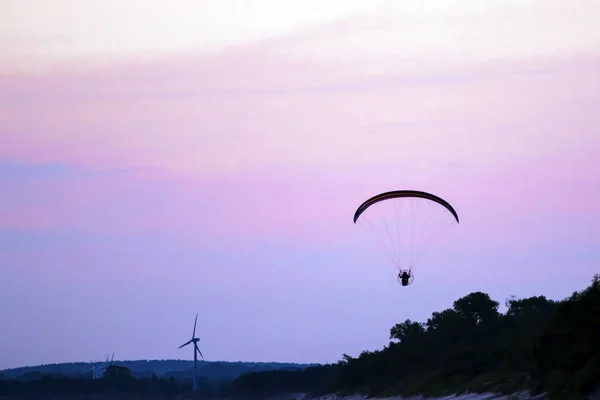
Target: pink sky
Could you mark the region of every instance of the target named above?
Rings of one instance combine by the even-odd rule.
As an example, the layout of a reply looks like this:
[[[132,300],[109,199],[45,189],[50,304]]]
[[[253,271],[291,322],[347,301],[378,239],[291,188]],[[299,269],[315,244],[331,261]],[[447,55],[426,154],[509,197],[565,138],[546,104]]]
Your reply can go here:
[[[349,1],[342,7],[333,2],[317,14],[309,3],[283,10],[264,0],[247,9],[233,0],[210,3],[198,17],[205,25],[185,18],[195,12],[193,1],[165,16],[159,1],[147,0],[142,8],[120,9],[108,0],[92,12],[66,0],[39,0],[49,12],[32,15],[15,0],[0,4],[0,14],[13,17],[0,34],[0,224],[0,318],[9,327],[0,343],[0,368],[53,362],[90,360],[113,350],[119,359],[188,358],[177,346],[187,340],[195,312],[199,314],[202,350],[208,360],[328,362],[386,344],[391,325],[407,318],[422,320],[471,291],[484,290],[501,302],[507,295],[564,297],[588,283],[600,262],[600,178],[597,157],[600,151],[600,37],[598,5],[582,1],[490,1],[487,8],[474,1],[448,10],[442,1],[403,10],[384,2]],[[397,188],[417,188],[438,194],[453,203],[462,220],[420,268],[413,287],[400,288],[391,263],[366,243],[351,219],[356,207],[371,194]]]

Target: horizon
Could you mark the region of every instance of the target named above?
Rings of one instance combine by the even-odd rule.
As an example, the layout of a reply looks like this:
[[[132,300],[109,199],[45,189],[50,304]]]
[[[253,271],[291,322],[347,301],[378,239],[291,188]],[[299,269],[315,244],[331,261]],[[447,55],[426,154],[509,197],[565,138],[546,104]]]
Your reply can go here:
[[[299,363],[280,361],[263,362],[241,361],[208,361],[199,359],[197,363],[217,363],[240,364],[279,364],[308,365],[324,365],[317,363]],[[69,361],[67,362],[59,362],[47,364],[32,365],[13,367],[5,368],[0,371],[14,370],[17,369],[32,368],[56,365],[69,364],[93,364],[99,361]],[[117,363],[140,362],[166,362],[170,361],[195,363],[193,359],[138,359],[136,360],[114,360],[113,362]]]
[[[335,364],[337,361],[327,363],[309,362],[278,361],[274,360],[270,361],[228,360],[213,360],[197,359],[198,363],[215,363],[246,364],[283,364],[306,365],[318,365]],[[93,364],[101,361],[103,359],[98,359],[95,361],[69,361],[57,362],[46,364],[41,364],[11,367],[0,369],[2,371],[26,368],[32,368],[46,366],[66,364]],[[194,363],[194,359],[180,359],[176,358],[170,359],[148,359],[118,359],[109,362],[123,363],[132,362],[160,362],[173,361]],[[504,302],[491,298],[499,302],[498,311],[500,315],[506,315],[508,309],[504,303],[510,299],[510,296],[505,298],[505,302]],[[560,299],[552,299],[542,295],[540,295],[551,301],[560,302],[568,299],[570,296]],[[523,299],[519,297],[515,297],[513,300],[517,301]],[[412,321],[415,322],[419,322],[424,323],[424,321]],[[576,291],[580,291],[586,288],[582,288]],[[399,323],[405,321],[397,321]]]
[[[198,363],[211,363],[252,364],[283,364],[306,365],[318,365],[335,364],[337,361],[325,363],[311,362],[277,361],[278,360],[264,361],[234,360],[212,360],[198,359]],[[0,372],[3,371],[27,368],[31,368],[55,365],[68,364],[93,364],[101,361],[101,359],[96,359],[96,361],[61,361],[45,364],[36,364],[12,367],[0,369]],[[168,359],[153,359],[147,358],[145,359],[117,359],[111,362],[123,363],[132,362],[154,362],[173,361],[194,363],[194,359],[180,359],[176,358]],[[510,300],[511,296],[505,297],[505,302],[498,301],[498,311],[500,315],[506,315],[508,308],[504,303]],[[559,299],[553,299],[543,295],[540,295],[551,301],[560,302],[568,299],[569,296]],[[521,297],[516,297],[512,300],[519,300],[524,299]],[[413,321],[423,323],[425,321]],[[582,288],[576,291],[584,290]]]
[[[484,5],[473,0],[451,6],[441,0],[401,6],[382,0],[287,3],[258,0],[251,5],[232,0],[182,0],[178,9],[156,0],[124,4],[111,0],[85,5],[67,0],[40,0],[35,10],[20,0],[5,0],[0,5],[0,186],[0,302],[0,318],[8,327],[0,344],[0,369],[78,359],[94,359],[107,348],[129,359],[143,359],[150,348],[159,360],[188,355],[177,348],[191,333],[196,312],[201,350],[208,359],[292,360],[297,363],[326,363],[387,345],[390,327],[406,319],[422,321],[469,292],[482,291],[501,303],[508,296],[562,299],[587,286],[600,264],[600,181],[597,158],[600,151],[600,3],[581,0],[490,0]],[[396,282],[397,269],[351,220],[356,207],[374,194],[395,189],[419,189],[439,195],[454,206],[461,219],[415,269],[415,283],[403,288]]]

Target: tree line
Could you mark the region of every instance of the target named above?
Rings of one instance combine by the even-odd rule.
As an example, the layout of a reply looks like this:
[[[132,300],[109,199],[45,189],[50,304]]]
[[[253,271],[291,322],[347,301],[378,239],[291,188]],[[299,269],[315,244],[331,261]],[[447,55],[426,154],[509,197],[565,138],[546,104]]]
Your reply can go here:
[[[119,398],[123,396],[128,399],[137,397],[150,398],[171,398],[183,394],[191,394],[192,386],[191,380],[177,382],[173,376],[162,378],[158,378],[155,373],[149,378],[135,378],[127,367],[115,365],[109,365],[102,379],[95,379],[57,375],[45,375],[31,379],[27,376],[17,379],[0,379],[0,398],[22,397],[33,398],[48,398],[48,396],[58,396],[62,398],[76,398],[83,395],[106,395],[106,398]],[[201,377],[198,381],[198,390],[193,397],[202,399],[215,398],[224,398],[231,395],[231,380],[217,380]]]
[[[436,395],[466,392],[491,392],[508,393],[528,389],[532,394],[547,393],[550,398],[576,400],[600,389],[600,275],[594,275],[590,286],[561,301],[548,300],[544,295],[511,301],[505,314],[498,311],[499,303],[483,292],[471,293],[455,301],[452,307],[432,314],[425,322],[406,320],[391,327],[389,344],[379,351],[364,351],[356,358],[345,354],[338,363],[290,370],[277,370],[246,373],[232,380],[199,379],[199,392],[193,397],[208,399],[219,398],[256,398],[298,392],[316,396],[332,393],[344,394],[359,393],[380,397],[417,394]],[[21,396],[108,393],[112,396],[122,393],[171,397],[191,390],[191,382],[177,383],[173,377],[135,379],[127,367],[113,365],[108,368],[104,378],[98,380],[48,375],[36,380],[0,379],[0,397]]]
[[[544,295],[511,301],[505,314],[498,311],[499,303],[483,292],[471,293],[455,301],[452,308],[433,313],[425,322],[407,320],[392,327],[390,331],[390,344],[378,351],[365,351],[357,357],[345,356],[336,364],[293,371],[271,371],[245,374],[233,380],[232,384],[234,392],[259,397],[288,392],[308,392],[314,395],[330,393],[360,393],[381,397],[417,394],[440,395],[467,391],[510,393],[526,389],[534,394],[547,393],[550,398],[565,399],[580,399],[598,389],[600,378],[600,275],[595,275],[590,286],[561,301],[548,300]]]

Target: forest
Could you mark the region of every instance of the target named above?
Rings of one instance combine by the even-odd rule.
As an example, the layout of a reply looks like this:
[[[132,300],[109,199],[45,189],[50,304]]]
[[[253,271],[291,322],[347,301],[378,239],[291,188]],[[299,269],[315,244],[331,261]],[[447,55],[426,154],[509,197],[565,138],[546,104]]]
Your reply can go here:
[[[292,393],[307,393],[310,397],[331,393],[345,394],[360,393],[373,397],[419,394],[429,396],[469,392],[511,393],[526,389],[533,394],[546,393],[550,399],[583,399],[600,388],[600,275],[596,274],[588,287],[560,301],[550,300],[543,296],[515,299],[504,314],[498,311],[499,303],[483,292],[471,293],[455,301],[452,308],[433,313],[425,322],[406,320],[390,328],[390,344],[378,351],[366,351],[355,357],[344,355],[336,364],[245,373],[234,379],[219,380],[202,378],[196,398],[261,398]],[[160,378],[155,375],[142,379],[135,379],[125,367],[111,366],[102,380],[55,376],[46,376],[38,380],[0,379],[0,396],[19,397],[23,395],[111,393],[132,393],[169,397],[190,391],[191,383],[178,383],[172,378]]]
[[[364,352],[355,358],[346,355],[336,364],[291,371],[268,371],[241,375],[233,381],[233,392],[258,397],[285,392],[307,392],[316,395],[328,393],[363,393],[373,397],[416,394],[435,395],[469,392],[482,392],[510,393],[527,389],[533,394],[547,393],[549,398],[572,399],[582,398],[597,390],[600,383],[600,277],[597,273],[593,278],[590,286],[561,301],[552,301],[543,296],[538,296],[512,301],[504,314],[498,311],[499,303],[483,292],[471,293],[455,301],[452,308],[433,313],[426,322],[405,320],[390,329],[390,344],[379,351]]]
[[[297,369],[320,364],[304,364],[269,362],[210,361],[198,360],[198,376],[212,380],[231,380],[245,373],[284,369]],[[151,378],[153,374],[159,377],[174,377],[175,381],[184,381],[191,378],[193,374],[193,360],[175,360],[119,360],[111,361],[111,364],[121,367],[126,367],[130,372],[131,376],[138,379]],[[0,379],[4,378],[26,380],[38,380],[45,376],[58,376],[86,378],[92,378],[91,369],[95,363],[85,362],[70,362],[68,363],[49,364],[8,369],[0,371]]]

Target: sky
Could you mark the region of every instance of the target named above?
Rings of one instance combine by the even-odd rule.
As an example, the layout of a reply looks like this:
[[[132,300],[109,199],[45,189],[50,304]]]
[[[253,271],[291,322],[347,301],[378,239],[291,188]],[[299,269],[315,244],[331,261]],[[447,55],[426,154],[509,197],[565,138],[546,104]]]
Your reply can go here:
[[[600,112],[600,2],[595,0],[424,0],[419,2],[364,0],[327,1],[221,0],[119,0],[0,0],[0,293],[2,330],[0,368],[89,360],[115,352],[115,360],[192,358],[187,349],[176,349],[190,338],[196,312],[201,349],[208,361],[334,362],[347,355],[381,348],[389,342],[389,328],[406,319],[422,321],[471,291],[483,291],[502,303],[507,295],[563,298],[586,286],[600,267]],[[362,227],[351,222],[359,203],[378,192],[404,188],[431,191],[452,203],[461,218],[415,267],[415,283],[403,289],[396,280],[397,269]]]

